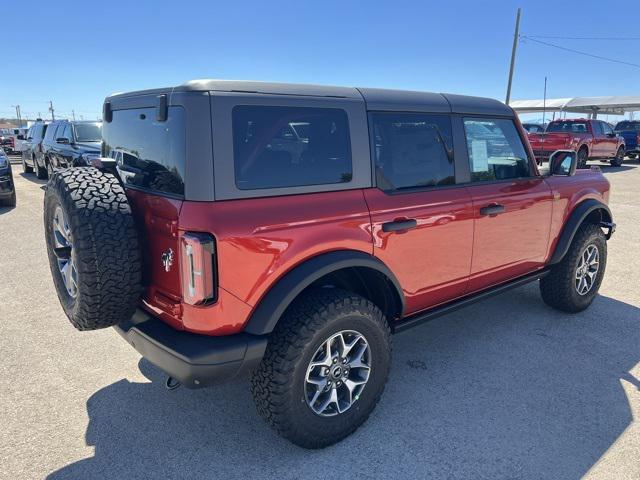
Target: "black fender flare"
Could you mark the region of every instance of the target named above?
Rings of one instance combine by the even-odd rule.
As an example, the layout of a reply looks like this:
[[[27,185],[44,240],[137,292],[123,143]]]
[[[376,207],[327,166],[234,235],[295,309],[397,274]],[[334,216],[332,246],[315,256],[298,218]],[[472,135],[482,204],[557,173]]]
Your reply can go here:
[[[355,267],[365,267],[373,269],[385,275],[397,291],[401,302],[401,312],[404,311],[405,301],[400,283],[388,267],[379,259],[371,255],[359,251],[341,250],[318,255],[296,266],[279,279],[275,283],[262,298],[251,315],[244,329],[245,332],[256,335],[264,335],[272,332],[280,318],[286,309],[301,292],[315,281],[330,273],[346,268]]]
[[[595,211],[601,211],[601,222],[612,223],[612,216],[610,210],[606,204],[594,199],[587,199],[577,205],[566,222],[549,263],[550,265],[558,263],[564,258],[570,246],[577,231],[587,217]],[[610,234],[607,237],[608,239]]]

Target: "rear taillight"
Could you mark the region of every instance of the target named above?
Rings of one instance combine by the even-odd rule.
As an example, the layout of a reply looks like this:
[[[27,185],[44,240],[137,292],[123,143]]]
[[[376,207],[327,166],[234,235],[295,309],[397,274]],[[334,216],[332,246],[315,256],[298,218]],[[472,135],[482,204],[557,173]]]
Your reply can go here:
[[[637,145],[640,145],[640,133],[638,134],[637,135]]]
[[[216,300],[217,289],[216,280],[215,241],[210,234],[189,232],[181,235],[181,256],[180,260],[182,289],[184,303],[195,305]]]

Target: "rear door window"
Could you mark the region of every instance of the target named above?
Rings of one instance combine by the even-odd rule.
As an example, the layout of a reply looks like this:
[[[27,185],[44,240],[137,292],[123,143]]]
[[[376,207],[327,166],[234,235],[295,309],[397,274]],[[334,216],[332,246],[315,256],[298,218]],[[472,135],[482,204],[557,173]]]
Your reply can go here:
[[[451,123],[449,116],[406,113],[372,113],[371,118],[374,142],[374,152],[377,186],[383,190],[402,190],[455,184],[454,161],[453,157]]]
[[[601,125],[600,122],[596,121],[592,123],[593,130],[593,134],[596,135],[603,135],[603,130]]]
[[[345,110],[332,108],[292,107],[240,105],[234,107],[232,112],[234,165],[235,181],[237,188],[243,190],[333,184],[350,182],[352,178],[352,164],[348,118]]]
[[[512,120],[503,119],[465,118],[464,123],[471,173],[471,182],[490,181],[528,177],[532,176],[531,166],[522,140]]]
[[[104,123],[102,132],[103,142],[103,156],[116,159],[116,167],[123,182],[127,186],[164,194],[179,196],[184,196],[185,152],[185,115],[182,107],[173,106],[168,108],[168,119],[163,122],[156,121],[156,108],[149,108],[122,110],[114,110],[112,121]]]

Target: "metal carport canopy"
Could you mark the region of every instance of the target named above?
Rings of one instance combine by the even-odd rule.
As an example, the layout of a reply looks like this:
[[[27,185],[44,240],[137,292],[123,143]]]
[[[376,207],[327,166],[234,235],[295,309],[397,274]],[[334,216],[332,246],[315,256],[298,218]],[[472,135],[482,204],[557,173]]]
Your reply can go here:
[[[540,100],[516,100],[511,102],[510,105],[517,113],[534,113],[546,111],[551,112],[555,111],[594,114],[615,114],[620,115],[626,112],[636,111],[640,111],[640,96],[606,96],[604,97],[585,97],[563,98]]]

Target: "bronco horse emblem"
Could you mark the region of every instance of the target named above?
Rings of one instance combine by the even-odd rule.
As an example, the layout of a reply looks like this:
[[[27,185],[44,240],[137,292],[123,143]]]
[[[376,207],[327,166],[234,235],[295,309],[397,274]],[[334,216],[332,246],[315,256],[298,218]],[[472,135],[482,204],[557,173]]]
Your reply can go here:
[[[171,267],[173,263],[174,257],[173,251],[170,247],[169,249],[162,253],[161,260],[162,258],[162,263],[166,272],[169,272]]]

